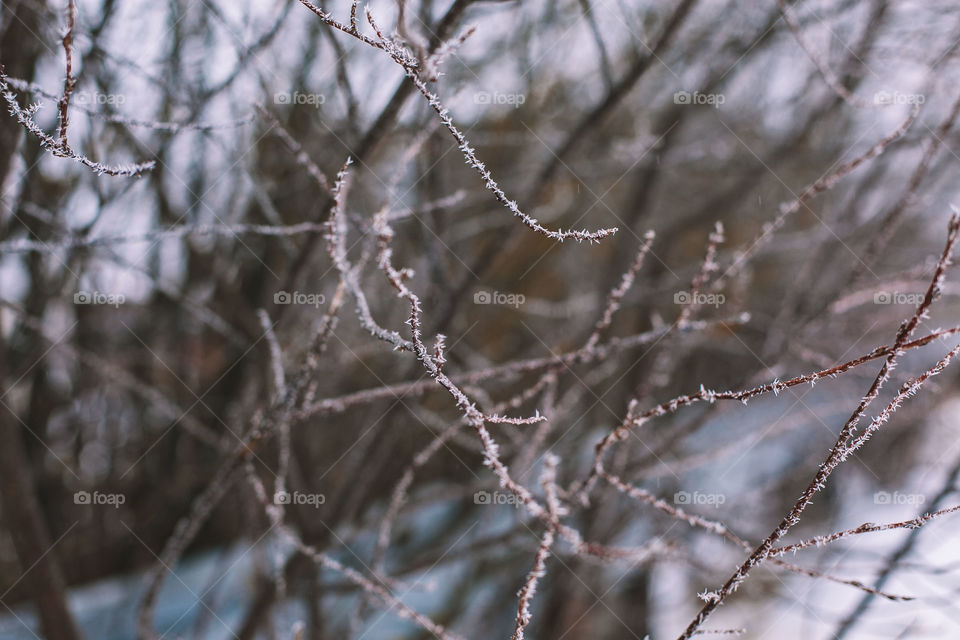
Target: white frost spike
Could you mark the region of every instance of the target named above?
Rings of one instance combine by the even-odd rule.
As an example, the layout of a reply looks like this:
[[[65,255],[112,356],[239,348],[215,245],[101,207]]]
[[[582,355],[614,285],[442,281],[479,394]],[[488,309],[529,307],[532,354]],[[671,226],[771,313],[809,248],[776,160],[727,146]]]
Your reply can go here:
[[[709,603],[719,601],[720,597],[718,593],[711,591],[705,591],[702,593],[698,593],[698,598],[704,601]]]

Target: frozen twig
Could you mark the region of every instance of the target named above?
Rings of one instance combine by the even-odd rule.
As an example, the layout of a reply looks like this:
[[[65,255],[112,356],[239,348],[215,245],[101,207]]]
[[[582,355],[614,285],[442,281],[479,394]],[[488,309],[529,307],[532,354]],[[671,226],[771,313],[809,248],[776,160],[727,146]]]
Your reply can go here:
[[[130,165],[107,165],[92,160],[74,151],[66,142],[66,108],[67,100],[61,101],[61,132],[64,137],[58,140],[50,136],[38,126],[32,117],[40,106],[37,105],[24,109],[19,105],[4,73],[0,72],[0,93],[7,104],[9,113],[30,133],[34,135],[39,141],[41,146],[57,156],[72,159],[89,168],[99,175],[104,175],[128,177],[136,177],[152,169],[155,165],[154,161]]]
[[[724,231],[722,223],[718,221],[715,225],[714,230],[709,236],[705,256],[697,273],[692,280],[688,293],[689,297],[689,302],[683,306],[676,324],[681,327],[685,325],[702,304],[701,299],[701,291],[712,273],[716,272],[719,268],[716,262],[717,247],[724,242]]]
[[[374,39],[360,33],[355,24],[355,16],[351,15],[351,27],[346,26],[332,18],[329,14],[305,0],[299,0],[302,4],[316,14],[324,23],[349,34],[367,44],[385,52],[403,69],[409,79],[437,114],[443,126],[451,133],[466,161],[480,176],[486,188],[492,192],[495,198],[526,226],[535,231],[558,241],[567,239],[595,241],[616,233],[617,228],[602,229],[592,232],[584,230],[554,231],[545,228],[534,218],[523,212],[515,201],[509,199],[494,178],[484,163],[480,161],[464,135],[453,122],[446,107],[442,105],[438,96],[429,89],[420,74],[420,65],[416,58],[381,32],[367,8],[367,20],[378,36]]]
[[[652,419],[672,413],[685,406],[702,402],[712,403],[721,400],[737,400],[745,404],[753,398],[770,393],[778,394],[785,389],[804,384],[814,385],[821,380],[833,378],[842,373],[876,359],[888,357],[897,352],[895,345],[883,345],[870,352],[852,360],[809,374],[805,374],[786,379],[776,379],[749,389],[718,391],[701,387],[698,391],[673,398],[645,411],[631,415],[620,425],[596,444],[593,470],[584,485],[590,487],[602,468],[602,458],[612,444],[626,439],[631,429],[640,427]],[[960,326],[948,329],[935,331],[923,337],[902,344],[898,349],[902,352],[925,346],[935,341],[960,333]]]
[[[528,573],[525,581],[518,594],[518,606],[514,629],[511,640],[521,640],[525,638],[524,632],[532,617],[530,610],[530,605],[536,593],[538,583],[546,574],[546,562],[554,542],[555,532],[562,510],[557,494],[556,477],[556,468],[559,460],[555,455],[549,454],[545,459],[543,472],[540,481],[546,493],[548,512],[554,524],[549,525],[544,533],[535,555],[533,565]]]
[[[960,505],[923,514],[915,518],[908,520],[883,524],[865,523],[857,527],[807,539],[799,542],[772,549],[769,553],[770,557],[777,557],[811,547],[819,548],[836,541],[862,534],[901,529],[916,529],[941,516],[950,514],[960,511]]]
[[[803,512],[812,501],[814,496],[822,490],[835,469],[865,441],[896,408],[905,396],[915,393],[917,389],[911,386],[902,390],[880,416],[865,431],[863,436],[857,437],[857,427],[867,408],[877,397],[884,384],[889,378],[903,347],[922,320],[927,317],[928,310],[937,297],[960,232],[960,215],[954,213],[949,223],[946,243],[926,293],[912,316],[901,324],[892,348],[871,386],[841,430],[836,443],[810,483],[788,513],[779,524],[750,555],[719,590],[716,598],[706,603],[677,640],[686,640],[692,637],[724,599],[735,591],[753,569],[764,561],[776,544],[800,519]],[[942,369],[960,349],[960,344],[927,373],[925,379]]]
[[[644,489],[628,484],[618,477],[603,470],[600,476],[617,490],[642,503],[648,504],[663,513],[687,524],[728,540],[746,551],[750,551],[755,545],[748,540],[736,534],[721,522],[690,513],[659,498]],[[891,601],[908,601],[914,598],[884,592],[871,588],[859,581],[840,578],[786,562],[779,558],[771,557],[769,562],[792,572],[817,579],[823,579],[853,587],[863,592],[882,597]]]

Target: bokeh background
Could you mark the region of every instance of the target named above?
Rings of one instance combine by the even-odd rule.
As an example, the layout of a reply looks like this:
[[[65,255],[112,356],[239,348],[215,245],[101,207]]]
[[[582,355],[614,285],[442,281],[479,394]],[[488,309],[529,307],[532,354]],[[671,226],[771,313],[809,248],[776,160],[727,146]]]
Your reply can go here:
[[[550,229],[620,229],[597,243],[558,242],[528,229],[491,195],[434,111],[388,54],[330,26],[294,0],[77,0],[68,140],[75,151],[104,164],[156,163],[138,178],[104,176],[49,151],[4,108],[0,118],[0,435],[0,638],[132,638],[148,580],[177,528],[276,393],[272,336],[291,378],[321,333],[325,346],[289,426],[289,447],[273,431],[256,447],[252,472],[272,489],[281,470],[291,496],[285,520],[302,541],[382,585],[408,605],[463,637],[510,637],[522,586],[544,529],[497,482],[455,403],[413,356],[369,335],[340,283],[321,225],[330,218],[335,174],[352,157],[346,217],[348,254],[377,323],[409,339],[408,310],[377,266],[373,215],[384,210],[395,232],[393,263],[415,270],[408,284],[422,299],[424,340],[447,335],[446,370],[485,412],[549,418],[535,425],[489,424],[512,475],[537,495],[546,452],[559,456],[559,485],[570,489],[590,471],[596,442],[624,420],[632,401],[640,411],[699,389],[738,389],[828,368],[889,344],[929,283],[957,194],[958,25],[957,3],[934,0],[802,1],[376,0],[359,8],[360,32],[376,37],[363,12],[422,62],[446,54],[427,81],[508,197]],[[876,359],[834,378],[741,402],[692,405],[655,418],[614,448],[606,467],[628,482],[758,544],[790,510],[880,367]],[[432,635],[337,571],[318,566],[277,532],[249,482],[235,478],[162,580],[151,625],[164,638],[426,638]],[[945,638],[959,635],[956,518],[948,514],[921,527],[860,535],[786,558],[818,577],[764,564],[710,620],[707,629],[742,630],[745,638]],[[566,522],[596,544],[647,551],[623,558],[599,558],[557,541],[534,600],[528,636],[546,639],[676,637],[701,606],[696,594],[719,587],[746,556],[745,549],[599,483],[586,507],[569,495]],[[870,523],[896,522],[956,504],[960,454],[956,373],[947,368],[839,469],[788,538],[792,541]],[[65,75],[62,40],[70,6],[62,0],[2,0],[0,58],[11,98],[54,136]],[[600,345],[620,337],[599,358],[482,375],[491,368],[582,348],[650,229],[656,238]],[[954,344],[938,340],[904,355],[880,401],[941,358]],[[916,336],[958,325],[956,272],[948,270],[942,296]],[[400,482],[410,483],[384,547],[376,542]],[[914,600],[895,602],[829,578],[854,581]],[[322,3],[340,23],[350,24],[351,2]],[[724,227],[712,268],[702,269],[718,221]],[[701,273],[703,305],[683,304]]]

